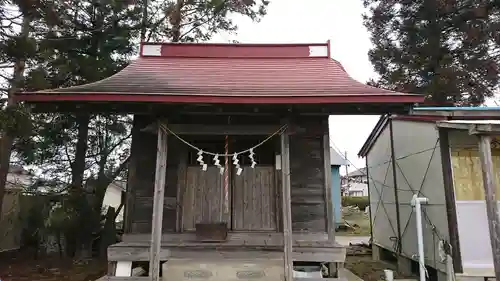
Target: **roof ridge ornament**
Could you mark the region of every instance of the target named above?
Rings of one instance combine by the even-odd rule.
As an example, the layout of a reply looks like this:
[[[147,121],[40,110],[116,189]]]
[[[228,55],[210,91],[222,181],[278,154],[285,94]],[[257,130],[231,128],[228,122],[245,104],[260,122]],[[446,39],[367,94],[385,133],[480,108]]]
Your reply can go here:
[[[142,44],[140,49],[141,51],[141,56],[162,56],[162,45],[160,44]]]
[[[317,57],[330,58],[329,45],[329,41],[325,43],[267,44],[222,43],[156,43],[142,42],[140,48],[140,56],[145,57],[198,58],[302,58]]]
[[[329,51],[328,53],[329,46],[309,46],[309,57],[329,57]]]

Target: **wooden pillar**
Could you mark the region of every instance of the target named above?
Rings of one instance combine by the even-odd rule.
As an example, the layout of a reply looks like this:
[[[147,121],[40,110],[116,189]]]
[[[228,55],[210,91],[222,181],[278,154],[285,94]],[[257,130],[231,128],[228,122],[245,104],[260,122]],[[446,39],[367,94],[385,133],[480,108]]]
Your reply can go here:
[[[293,242],[292,235],[291,203],[291,193],[290,170],[289,140],[288,130],[285,130],[281,135],[281,148],[282,194],[283,229],[284,253],[284,269],[285,281],[292,281],[293,275],[293,269],[292,246]]]
[[[500,223],[498,205],[496,197],[496,187],[493,163],[492,161],[491,146],[491,136],[487,135],[479,135],[479,149],[483,179],[483,185],[485,193],[486,209],[489,228],[490,239],[493,256],[493,260],[496,280],[500,280]]]
[[[164,204],[165,182],[166,175],[167,153],[167,133],[158,126],[158,132],[157,151],[156,166],[155,179],[153,203],[152,226],[150,253],[149,278],[150,277],[152,281],[160,281],[160,261],[161,239],[162,232],[163,210]]]
[[[451,253],[454,271],[456,273],[462,273],[463,271],[462,260],[458,229],[458,219],[457,215],[455,193],[453,183],[453,176],[451,154],[450,148],[449,131],[443,128],[439,128],[439,142],[441,159],[443,180],[448,226],[448,230],[451,248]]]

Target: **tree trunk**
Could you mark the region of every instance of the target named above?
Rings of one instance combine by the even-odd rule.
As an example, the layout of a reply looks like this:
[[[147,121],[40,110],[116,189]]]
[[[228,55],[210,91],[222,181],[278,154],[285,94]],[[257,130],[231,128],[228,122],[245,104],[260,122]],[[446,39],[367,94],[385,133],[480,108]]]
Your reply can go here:
[[[107,254],[107,247],[117,242],[116,236],[117,238],[115,219],[116,215],[115,214],[115,210],[113,207],[109,207],[106,214],[106,218],[104,226],[101,233],[99,249],[99,254],[101,258],[105,258]]]
[[[75,155],[75,157],[71,165],[72,180],[71,184],[73,188],[77,188],[81,189],[83,187],[85,167],[86,159],[86,155],[88,144],[88,136],[89,128],[90,116],[86,114],[77,115],[78,134]]]
[[[177,0],[175,8],[172,17],[173,18],[172,23],[172,36],[171,41],[174,42],[179,42],[181,37],[181,32],[182,12],[182,8],[184,5],[184,0]]]
[[[71,204],[77,208],[78,215],[77,224],[83,228],[82,231],[76,232],[75,256],[79,259],[85,260],[91,257],[92,253],[92,249],[91,245],[93,229],[89,229],[92,224],[93,217],[89,217],[90,212],[87,200],[87,193],[83,186],[84,182],[84,174],[86,166],[86,156],[88,145],[88,137],[90,116],[87,114],[76,115],[76,123],[78,128],[77,141],[75,149],[75,157],[71,164],[71,173],[72,177],[71,182]]]
[[[1,220],[4,194],[6,189],[7,177],[9,171],[11,152],[14,140],[14,137],[9,132],[5,132],[1,137],[0,146],[0,222]],[[8,101],[7,108],[13,108],[17,106],[17,102],[15,99],[15,94],[20,88],[23,80],[25,69],[25,57],[21,58],[17,58],[14,64],[13,78],[11,84],[8,94]],[[31,19],[25,15],[23,19],[21,32],[20,36],[22,40],[26,40],[29,38],[29,34]]]

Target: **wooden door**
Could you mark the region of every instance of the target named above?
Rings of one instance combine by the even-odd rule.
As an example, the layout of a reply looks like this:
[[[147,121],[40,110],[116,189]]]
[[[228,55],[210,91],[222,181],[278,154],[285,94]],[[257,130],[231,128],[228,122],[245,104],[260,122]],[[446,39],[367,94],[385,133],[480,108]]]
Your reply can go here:
[[[203,171],[199,166],[191,166],[187,168],[186,183],[183,197],[182,220],[182,229],[185,231],[194,231],[196,223],[229,222],[229,214],[224,212],[223,189],[223,177],[217,167],[209,166],[207,171]]]
[[[238,176],[233,173],[233,197],[232,222],[233,230],[255,230],[272,231],[276,230],[276,203],[275,172],[274,166],[265,166],[259,165],[254,168],[244,167],[242,174]]]

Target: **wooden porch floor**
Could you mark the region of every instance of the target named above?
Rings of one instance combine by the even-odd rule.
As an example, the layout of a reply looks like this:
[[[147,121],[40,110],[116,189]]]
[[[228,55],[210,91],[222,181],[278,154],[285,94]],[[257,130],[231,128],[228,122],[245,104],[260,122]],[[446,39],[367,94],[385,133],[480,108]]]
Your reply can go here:
[[[151,277],[124,277],[108,276],[104,276],[95,281],[151,281]],[[293,278],[293,281],[350,281],[345,277],[340,277],[338,278]]]
[[[160,254],[160,260],[177,259],[191,259],[195,258],[208,259],[283,259],[283,233],[230,233],[227,240],[223,242],[208,243],[196,241],[194,233],[173,233],[163,235]],[[346,248],[336,242],[328,241],[326,233],[315,234],[311,233],[293,234],[293,252],[292,256],[294,261],[335,262],[344,263],[346,255]],[[129,234],[123,236],[123,242],[112,245],[108,248],[108,261],[149,261],[150,239],[150,234]]]
[[[104,276],[99,279],[95,281],[151,281],[151,277],[122,277],[108,276]],[[293,281],[350,281],[346,278],[344,277],[341,277],[337,278],[293,278]]]

